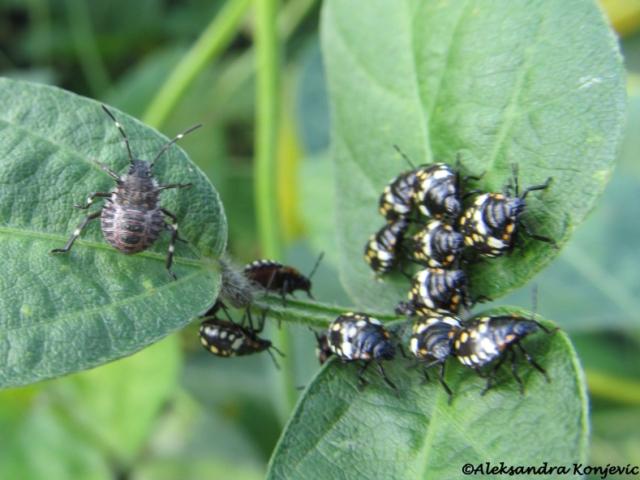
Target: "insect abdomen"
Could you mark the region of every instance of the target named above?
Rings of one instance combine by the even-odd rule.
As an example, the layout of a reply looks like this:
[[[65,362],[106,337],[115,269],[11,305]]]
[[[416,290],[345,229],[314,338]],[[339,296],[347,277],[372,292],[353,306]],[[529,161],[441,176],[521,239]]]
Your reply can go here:
[[[164,227],[164,217],[159,209],[147,210],[141,210],[123,206],[115,202],[106,202],[101,214],[101,226],[104,237],[114,248],[126,254],[133,254],[147,249],[156,241]]]

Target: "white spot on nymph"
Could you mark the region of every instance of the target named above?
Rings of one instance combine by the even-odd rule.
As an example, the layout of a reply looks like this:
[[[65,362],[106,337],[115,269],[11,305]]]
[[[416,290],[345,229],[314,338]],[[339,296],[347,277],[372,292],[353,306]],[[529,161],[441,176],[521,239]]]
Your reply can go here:
[[[205,334],[208,336],[212,337],[216,337],[218,334],[218,330],[216,327],[208,326],[206,327],[205,328]]]
[[[380,261],[384,262],[392,260],[392,256],[389,252],[382,250],[376,249],[378,258]]]
[[[440,168],[435,171],[432,175],[433,178],[439,180],[451,176],[451,173],[448,168],[444,167],[446,168]]]
[[[442,322],[454,327],[461,327],[460,322],[456,319],[452,317],[443,317],[442,320]]]
[[[231,345],[231,349],[233,350],[237,350],[242,344],[243,343],[243,339],[240,337],[239,337],[235,339]]]
[[[483,205],[488,199],[490,196],[490,194],[482,194],[476,198],[473,205],[478,207]]]
[[[481,351],[485,352],[487,356],[492,357],[498,354],[499,352],[495,344],[490,338],[486,337],[484,337],[480,342]]]
[[[340,347],[341,350],[344,356],[350,359],[353,358],[354,352],[353,344],[347,341],[343,341]]]
[[[355,325],[351,325],[346,329],[345,334],[346,339],[349,339],[354,338],[358,331],[357,327]]]
[[[491,236],[487,238],[487,243],[491,248],[500,249],[506,248],[506,243],[496,237]]]
[[[416,356],[418,356],[418,339],[414,337],[410,339],[409,346],[410,351]]]
[[[219,335],[220,338],[223,339],[227,337],[227,332],[225,331],[221,331]]]
[[[421,334],[428,329],[431,324],[429,323],[419,323],[414,326],[414,333],[417,334]]]
[[[475,227],[478,233],[484,237],[487,233],[487,227],[483,219],[483,209],[479,208],[474,211],[473,220],[475,223]]]

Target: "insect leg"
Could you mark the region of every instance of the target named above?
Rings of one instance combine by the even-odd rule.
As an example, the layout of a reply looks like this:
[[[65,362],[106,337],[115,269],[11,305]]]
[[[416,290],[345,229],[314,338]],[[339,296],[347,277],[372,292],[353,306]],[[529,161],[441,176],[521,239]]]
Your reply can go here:
[[[171,269],[175,248],[175,241],[179,238],[178,231],[177,217],[171,212],[161,207],[162,214],[163,213],[167,216],[173,220],[174,224],[165,223],[166,227],[171,231],[171,237],[169,245],[168,250],[166,261],[166,268],[170,276],[174,279],[178,279]]]
[[[453,396],[452,391],[448,385],[445,380],[445,367],[446,363],[444,360],[441,364],[441,367],[438,379],[440,383],[446,392],[448,396],[448,404],[451,404]]]
[[[84,205],[78,204],[74,205],[75,208],[82,209],[86,209],[90,207],[93,203],[94,199],[97,197],[109,197],[113,194],[110,192],[93,192],[87,197],[87,201]]]
[[[521,352],[525,358],[527,362],[531,365],[537,370],[544,375],[545,378],[548,383],[551,381],[545,369],[536,362],[533,358],[524,348],[519,342],[515,343],[515,344]]]
[[[555,240],[549,237],[540,235],[535,233],[531,231],[527,224],[523,222],[520,222],[524,233],[529,237],[536,240],[552,244],[556,248],[558,248],[557,244]]]
[[[515,350],[511,350],[511,372],[519,386],[519,388],[521,395],[524,395],[524,384],[522,380],[517,371],[517,358]]]
[[[487,381],[485,386],[483,390],[481,391],[481,395],[484,395],[493,387],[497,373],[499,369],[505,361],[506,356],[502,355],[498,361],[488,374],[487,377]]]
[[[381,363],[382,362],[376,362],[377,367],[379,372],[383,378],[386,384],[392,388],[392,389],[397,391],[398,390],[396,385],[389,379]]]
[[[529,193],[533,191],[544,190],[548,188],[551,182],[552,178],[553,177],[549,177],[543,184],[531,186],[524,190],[524,191],[520,197],[520,199],[524,200]],[[517,192],[516,190],[516,194],[517,196]]]
[[[95,162],[99,167],[99,168],[105,172],[115,180],[116,182],[121,183],[122,181],[119,175],[108,167],[106,164],[96,161]]]
[[[72,247],[74,242],[80,235],[82,231],[86,226],[89,222],[97,218],[101,215],[101,210],[86,216],[74,231],[64,247],[51,250],[51,253],[65,253],[69,251]]]
[[[189,188],[193,186],[193,184],[192,183],[188,183],[184,184],[174,183],[176,184],[172,184],[162,185],[156,188],[156,192],[163,190],[165,190],[175,188]]]
[[[371,361],[365,361],[362,365],[357,374],[358,381],[358,385],[359,389],[361,389],[365,387],[369,382],[364,378],[364,373],[370,365]]]
[[[284,357],[284,354],[278,349],[275,346],[271,345],[267,348],[267,352],[270,356],[277,370],[280,370],[280,366],[278,362],[277,361],[275,356],[271,350],[273,349],[274,350],[282,356]]]

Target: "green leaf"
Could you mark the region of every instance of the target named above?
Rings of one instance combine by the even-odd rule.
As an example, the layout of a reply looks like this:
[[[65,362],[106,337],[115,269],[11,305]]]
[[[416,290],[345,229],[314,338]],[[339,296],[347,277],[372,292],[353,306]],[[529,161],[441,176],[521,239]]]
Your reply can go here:
[[[93,445],[89,444],[55,412],[54,408],[39,396],[32,386],[27,389],[0,391],[0,429],[2,433],[2,448],[0,448],[0,479],[37,479],[66,480],[72,478],[80,478],[90,480],[107,480],[113,477],[108,465],[98,449]]]
[[[398,386],[398,393],[394,393],[373,370],[367,374],[371,384],[359,392],[355,365],[331,361],[309,386],[281,438],[270,465],[269,479],[320,479],[343,478],[347,471],[350,479],[387,479],[464,478],[461,469],[465,463],[504,462],[509,465],[540,465],[543,458],[550,465],[565,465],[584,460],[587,448],[587,400],[583,375],[573,348],[563,332],[551,336],[540,334],[525,341],[526,348],[548,372],[552,383],[547,383],[541,374],[525,364],[518,369],[525,383],[525,395],[521,397],[507,367],[502,368],[499,385],[484,396],[479,395],[485,381],[453,360],[449,360],[447,381],[454,391],[453,402],[448,406],[445,392],[432,375],[430,382],[422,385],[420,370],[408,368],[410,362],[398,360],[385,366],[389,376]]]
[[[96,369],[78,374],[50,384],[50,395],[58,408],[72,424],[85,434],[86,438],[102,448],[122,466],[130,466],[149,436],[153,425],[161,409],[165,405],[177,386],[181,359],[178,337],[172,336],[135,355]]]
[[[382,0],[345,2],[330,0],[325,3],[322,20],[322,42],[331,101],[333,154],[336,167],[339,235],[342,279],[353,298],[361,305],[391,308],[407,293],[406,281],[375,283],[361,253],[367,238],[384,223],[377,211],[377,200],[388,180],[409,168],[391,146],[398,145],[417,163],[429,163],[438,160],[453,164],[459,151],[464,174],[485,174],[475,186],[486,191],[501,191],[511,175],[511,164],[519,165],[521,186],[543,183],[549,176],[554,179],[548,191],[531,193],[523,220],[535,231],[563,243],[593,207],[609,177],[622,132],[625,104],[623,69],[615,39],[595,2],[540,0],[535,2],[503,0],[498,2],[415,0],[391,2]],[[529,240],[508,257],[476,265],[470,273],[473,292],[495,298],[524,283],[558,254],[549,244]]]
[[[637,266],[640,262],[640,251],[637,246],[637,240],[640,236],[640,222],[630,220],[640,217],[640,204],[628,200],[636,197],[640,186],[640,171],[637,160],[637,153],[640,148],[640,97],[636,96],[630,98],[625,138],[618,160],[618,164],[597,208],[577,230],[555,262],[534,280],[539,287],[539,313],[549,318],[556,318],[563,329],[579,332],[607,329],[637,330],[640,325],[640,279],[637,274]],[[527,304],[530,300],[531,288],[526,286],[500,300],[508,304]],[[584,353],[597,351],[599,349],[585,349]],[[583,351],[578,348],[584,362]]]
[[[241,426],[236,424],[238,413],[237,409],[244,407],[233,402],[221,405],[197,402],[184,391],[179,390],[172,401],[167,407],[163,416],[155,425],[153,437],[147,444],[144,455],[133,468],[130,475],[132,479],[163,478],[171,479],[238,478],[263,478],[264,463],[252,437]],[[233,368],[214,369],[210,364],[208,369],[203,368],[200,374],[201,380],[211,386],[211,375],[225,370],[229,373],[237,370]],[[224,389],[209,389],[210,393],[223,395],[227,393],[227,382]],[[255,414],[252,418],[254,426],[260,426],[264,422],[256,422]],[[262,408],[268,407],[263,398]],[[237,380],[228,375],[232,383]],[[226,468],[226,476],[220,472]]]
[[[178,215],[181,235],[190,242],[177,244],[174,269],[179,280],[172,281],[164,267],[169,235],[164,233],[150,249],[133,256],[124,255],[109,246],[103,238],[97,220],[91,223],[68,255],[51,255],[50,249],[62,246],[86,213],[73,209],[72,204],[82,203],[92,191],[109,191],[115,184],[92,160],[99,160],[121,173],[128,164],[126,151],[117,130],[96,102],[55,88],[3,79],[0,83],[0,126],[3,132],[0,149],[0,263],[3,267],[0,288],[0,386],[21,385],[95,366],[132,353],[180,328],[211,304],[217,293],[219,277],[215,260],[224,249],[226,240],[226,220],[217,192],[180,148],[171,148],[158,162],[154,171],[160,183],[193,182],[193,188],[166,191],[162,196],[162,206]],[[134,153],[140,158],[150,159],[168,139],[120,112],[114,111],[129,135]]]

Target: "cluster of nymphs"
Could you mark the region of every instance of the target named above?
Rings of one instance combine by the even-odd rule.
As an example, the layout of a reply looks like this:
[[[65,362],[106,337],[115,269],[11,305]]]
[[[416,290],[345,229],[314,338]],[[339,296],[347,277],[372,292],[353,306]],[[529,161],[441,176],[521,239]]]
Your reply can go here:
[[[273,260],[257,260],[248,264],[242,269],[237,268],[228,258],[220,259],[221,277],[221,289],[214,305],[203,316],[199,331],[200,340],[205,349],[216,356],[225,357],[242,356],[267,351],[278,366],[271,349],[282,354],[270,341],[259,336],[264,326],[267,310],[263,311],[257,324],[253,322],[250,309],[257,291],[279,293],[284,304],[286,295],[290,295],[301,289],[311,298],[311,278],[322,258],[321,254],[310,274],[305,276],[296,269]],[[229,308],[244,311],[240,323],[234,321],[229,313]],[[226,319],[218,317],[220,311],[224,312]]]
[[[494,362],[494,367],[487,375],[487,389],[491,387],[498,369],[509,353],[514,376],[522,389],[523,385],[516,368],[516,351],[520,352],[533,367],[544,373],[519,342],[538,327],[547,330],[536,321],[514,314],[478,317],[462,321],[460,315],[463,309],[468,310],[475,302],[469,297],[467,275],[463,268],[479,257],[495,258],[511,251],[515,246],[518,234],[525,234],[534,239],[555,244],[553,240],[531,232],[522,219],[528,193],[548,188],[551,178],[520,193],[515,166],[512,180],[503,193],[489,193],[465,189],[465,183],[480,177],[461,177],[459,161],[456,169],[442,162],[414,167],[392,179],[385,188],[379,200],[379,210],[387,223],[369,239],[364,249],[365,260],[379,277],[397,268],[412,280],[407,300],[399,303],[395,313],[406,315],[413,322],[409,350],[426,367],[440,365],[440,381],[450,397],[452,392],[444,380],[445,361],[453,355],[463,364],[481,373],[481,367]],[[417,264],[420,268],[411,276],[404,271],[408,264]]]

